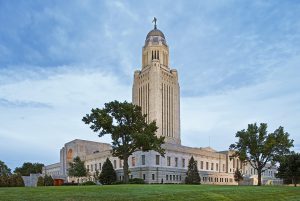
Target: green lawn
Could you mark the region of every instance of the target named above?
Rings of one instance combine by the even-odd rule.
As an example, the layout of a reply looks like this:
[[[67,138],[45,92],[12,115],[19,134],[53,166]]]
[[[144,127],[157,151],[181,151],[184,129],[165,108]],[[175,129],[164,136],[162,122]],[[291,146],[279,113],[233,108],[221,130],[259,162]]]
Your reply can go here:
[[[222,186],[200,185],[113,185],[111,186],[63,186],[59,187],[15,188],[0,188],[0,200],[10,201],[11,200],[34,200],[38,201],[45,200],[120,200],[149,200],[153,201],[160,200],[239,200],[247,201],[246,200],[252,201],[255,200],[290,200],[288,201],[296,200],[300,201],[300,187],[272,186],[265,186],[261,187],[253,186]]]

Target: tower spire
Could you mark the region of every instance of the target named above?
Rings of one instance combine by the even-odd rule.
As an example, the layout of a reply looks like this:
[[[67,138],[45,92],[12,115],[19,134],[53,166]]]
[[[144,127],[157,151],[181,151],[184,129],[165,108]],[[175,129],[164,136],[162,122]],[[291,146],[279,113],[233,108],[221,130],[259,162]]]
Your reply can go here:
[[[157,18],[155,16],[152,22],[153,23],[154,21],[154,29],[157,29],[157,24],[156,26]]]

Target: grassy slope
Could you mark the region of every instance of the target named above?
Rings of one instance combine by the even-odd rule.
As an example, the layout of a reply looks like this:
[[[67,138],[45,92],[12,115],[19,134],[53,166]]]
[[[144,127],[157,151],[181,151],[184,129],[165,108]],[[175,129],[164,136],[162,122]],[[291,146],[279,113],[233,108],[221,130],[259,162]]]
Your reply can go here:
[[[74,186],[52,187],[24,188],[0,188],[0,200],[10,201],[11,200],[92,200],[186,200],[184,201],[193,200],[252,200],[300,200],[300,188],[278,186],[271,187],[265,186],[261,187],[253,186],[220,186],[200,185],[196,186],[188,185],[115,185],[111,186]]]

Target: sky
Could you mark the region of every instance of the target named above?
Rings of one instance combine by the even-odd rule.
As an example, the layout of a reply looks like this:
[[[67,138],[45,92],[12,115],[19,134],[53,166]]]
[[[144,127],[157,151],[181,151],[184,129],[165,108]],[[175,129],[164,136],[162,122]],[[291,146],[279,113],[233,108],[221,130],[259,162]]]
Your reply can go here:
[[[75,139],[81,139],[111,143],[110,136],[100,138],[94,133],[80,120],[94,107],[103,107],[105,103],[113,100],[130,101],[134,71],[141,68],[141,55],[146,35],[153,27],[152,20],[154,16],[158,19],[157,24],[158,28],[163,31],[170,49],[170,68],[178,70],[181,95],[181,138],[183,146],[204,147],[209,146],[218,151],[227,150],[230,144],[236,142],[235,134],[251,123],[268,123],[268,132],[272,132],[281,125],[294,141],[294,150],[300,152],[300,2],[295,0],[264,0],[260,1],[252,0],[242,1],[226,0],[188,1],[180,0],[124,1],[70,0],[62,1],[0,0],[0,159],[12,169],[27,162],[55,163],[59,161],[59,150],[68,142]]]

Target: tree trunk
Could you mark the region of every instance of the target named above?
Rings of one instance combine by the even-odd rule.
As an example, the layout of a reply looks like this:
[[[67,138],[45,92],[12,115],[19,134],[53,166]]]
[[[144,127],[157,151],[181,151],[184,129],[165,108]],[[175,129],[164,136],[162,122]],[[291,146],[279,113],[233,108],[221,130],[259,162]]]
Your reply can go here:
[[[128,172],[129,174],[128,169],[129,169],[128,162],[128,157],[124,157],[123,171],[124,177],[124,181],[122,182],[127,183],[128,183],[129,179],[129,175]]]
[[[261,186],[261,173],[262,173],[261,169],[256,170],[258,171],[258,186]]]
[[[296,179],[293,175],[292,180],[292,184],[293,182],[295,188],[297,185]]]

